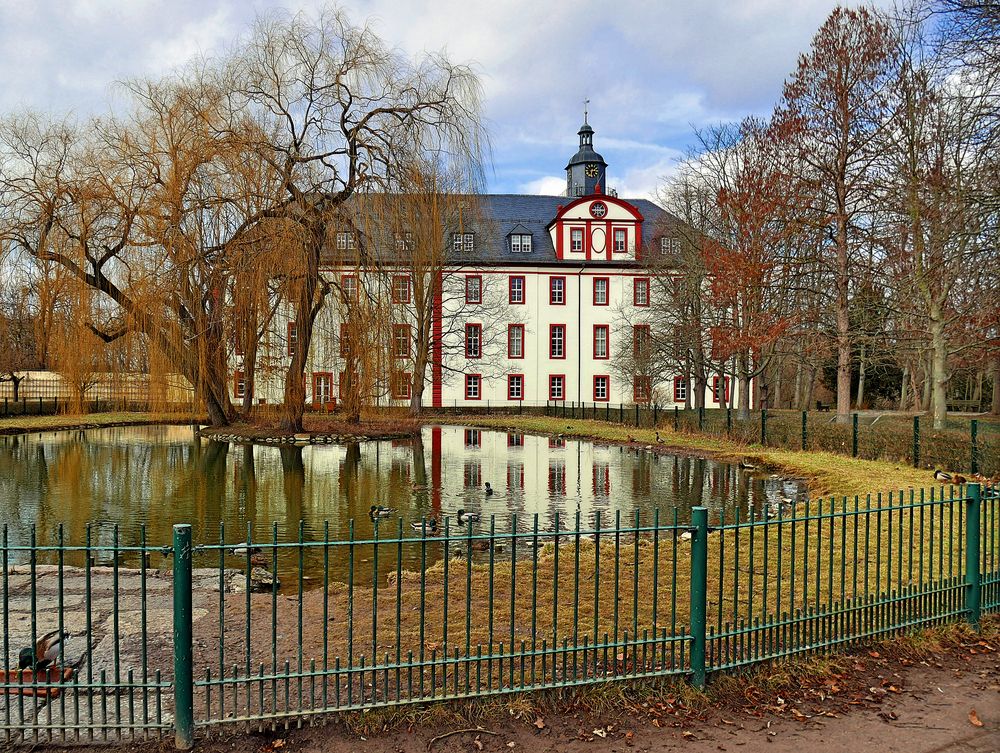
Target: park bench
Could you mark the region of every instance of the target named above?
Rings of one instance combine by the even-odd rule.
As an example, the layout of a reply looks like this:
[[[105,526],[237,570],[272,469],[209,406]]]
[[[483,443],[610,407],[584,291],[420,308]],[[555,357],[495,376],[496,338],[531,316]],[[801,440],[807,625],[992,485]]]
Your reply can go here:
[[[981,402],[976,400],[948,400],[946,404],[946,409],[949,411],[964,412],[962,411],[973,412],[981,412]]]

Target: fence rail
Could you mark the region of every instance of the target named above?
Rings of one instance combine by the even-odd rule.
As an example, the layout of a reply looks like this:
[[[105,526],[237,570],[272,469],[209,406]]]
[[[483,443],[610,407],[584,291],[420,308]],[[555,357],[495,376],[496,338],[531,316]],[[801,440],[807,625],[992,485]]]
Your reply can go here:
[[[684,676],[699,686],[710,673],[961,619],[977,624],[982,613],[1000,609],[1000,492],[974,485],[851,499],[829,499],[711,520],[705,507],[629,517],[579,514],[542,528],[537,515],[472,521],[388,518],[351,524],[348,538],[312,540],[280,541],[276,524],[263,542],[222,528],[205,543],[193,544],[190,525],[176,526],[172,543],[122,542],[116,529],[88,526],[80,541],[69,542],[61,527],[54,541],[36,541],[34,527],[4,526],[0,550],[3,569],[3,684],[0,691],[0,736],[9,744],[133,739],[174,734],[178,748],[190,747],[196,731],[299,725],[326,713],[643,677]],[[52,667],[37,672],[17,670],[22,651],[52,631],[68,637],[54,649]]]

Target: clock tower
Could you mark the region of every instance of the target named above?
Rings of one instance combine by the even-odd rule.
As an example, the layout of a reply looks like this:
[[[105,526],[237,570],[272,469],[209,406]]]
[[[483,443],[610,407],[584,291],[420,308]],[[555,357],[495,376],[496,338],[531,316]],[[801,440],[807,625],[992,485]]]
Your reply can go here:
[[[606,171],[607,165],[602,156],[593,149],[593,130],[587,121],[587,112],[585,108],[584,123],[578,132],[579,138],[579,150],[570,160],[566,167],[567,181],[566,195],[570,198],[592,194],[599,185],[605,193],[607,189],[606,180]]]

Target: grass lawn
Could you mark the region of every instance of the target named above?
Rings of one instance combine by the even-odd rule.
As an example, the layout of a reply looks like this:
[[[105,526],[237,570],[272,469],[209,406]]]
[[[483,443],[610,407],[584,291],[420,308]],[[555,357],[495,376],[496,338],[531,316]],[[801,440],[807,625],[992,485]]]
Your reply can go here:
[[[205,417],[194,414],[177,413],[125,412],[110,412],[79,415],[69,415],[57,414],[53,415],[19,416],[0,419],[0,434],[17,434],[33,432],[150,424],[185,424],[205,421]]]

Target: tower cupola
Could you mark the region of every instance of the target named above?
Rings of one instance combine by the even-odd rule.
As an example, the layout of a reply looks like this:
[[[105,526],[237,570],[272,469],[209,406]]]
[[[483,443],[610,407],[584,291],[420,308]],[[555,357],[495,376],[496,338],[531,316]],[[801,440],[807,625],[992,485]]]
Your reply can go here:
[[[579,139],[579,149],[566,166],[567,180],[566,196],[573,197],[588,195],[596,192],[599,185],[602,190],[606,190],[606,172],[607,164],[601,155],[594,150],[593,145],[594,130],[588,123],[587,100],[585,104],[584,122],[578,131]]]

